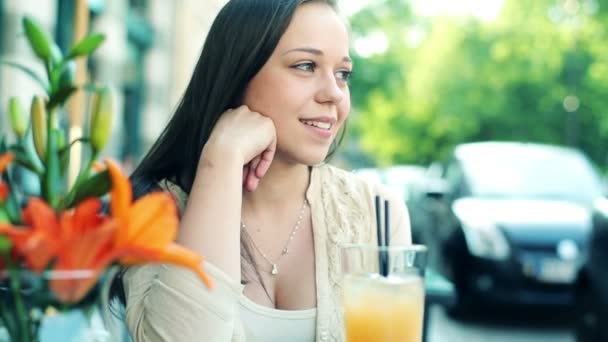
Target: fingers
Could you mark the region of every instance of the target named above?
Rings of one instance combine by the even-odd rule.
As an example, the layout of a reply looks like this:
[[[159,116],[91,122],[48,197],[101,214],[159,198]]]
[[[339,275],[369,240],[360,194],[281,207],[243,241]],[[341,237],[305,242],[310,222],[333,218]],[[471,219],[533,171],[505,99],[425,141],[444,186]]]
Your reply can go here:
[[[255,176],[253,170],[250,170],[246,185],[246,189],[251,192],[255,191],[257,188],[259,184],[260,181],[261,180],[256,177]]]
[[[256,189],[258,184],[259,184],[259,180],[255,176],[255,172],[251,165],[251,163],[249,163],[243,166],[242,185],[246,190],[252,192]]]
[[[260,155],[254,158],[251,162],[244,166],[243,181],[246,189],[251,192],[255,191],[260,181],[264,176],[268,170],[273,160],[276,149],[276,141],[272,141],[274,142]]]
[[[232,148],[237,153],[236,156],[243,162],[242,179],[242,184],[243,188],[249,191],[254,191],[258,186],[260,181],[268,171],[275,154],[276,146],[276,129],[272,120],[260,113],[251,110],[248,106],[243,105],[236,108],[226,110],[216,125],[209,140],[211,141],[210,146],[219,148],[220,152]]]
[[[246,188],[250,191],[254,191],[257,187],[261,178],[257,176],[257,172],[256,171],[261,160],[261,156],[256,156],[249,164],[249,170],[248,175],[246,181]]]
[[[260,161],[255,169],[256,176],[260,179],[265,175],[269,168],[271,164],[275,154],[276,148],[276,138],[271,144],[261,155]]]

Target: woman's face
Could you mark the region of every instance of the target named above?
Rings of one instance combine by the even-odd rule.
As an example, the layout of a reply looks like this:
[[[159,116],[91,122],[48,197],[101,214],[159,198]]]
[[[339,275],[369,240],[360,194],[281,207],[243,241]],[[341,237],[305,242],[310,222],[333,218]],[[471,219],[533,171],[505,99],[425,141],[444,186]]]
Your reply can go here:
[[[352,68],[352,63],[349,57],[349,41],[347,28],[335,11],[326,3],[309,2],[298,7],[291,22],[272,55],[257,75],[253,78],[245,92],[244,105],[272,119],[276,127],[278,144],[276,157],[286,161],[312,165],[322,162],[326,157],[331,144],[350,111],[350,94],[347,82]]]

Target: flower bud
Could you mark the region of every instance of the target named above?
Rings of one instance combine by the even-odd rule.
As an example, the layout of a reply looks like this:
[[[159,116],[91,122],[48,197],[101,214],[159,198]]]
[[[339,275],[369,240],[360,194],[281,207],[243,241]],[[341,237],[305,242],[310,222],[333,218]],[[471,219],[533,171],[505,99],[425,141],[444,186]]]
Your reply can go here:
[[[104,148],[108,141],[111,132],[113,109],[113,93],[110,87],[106,86],[96,92],[93,99],[92,114],[90,122],[90,140],[93,151],[98,152]]]
[[[57,51],[53,49],[53,43],[50,36],[34,18],[27,16],[25,16],[22,21],[23,28],[31,46],[37,56],[44,61],[55,60],[57,57]]]
[[[45,102],[41,96],[35,96],[32,102],[31,109],[31,115],[32,129],[34,144],[37,153],[40,159],[44,162],[46,154],[47,132],[47,114],[45,106]]]
[[[21,139],[25,135],[27,128],[28,123],[28,119],[24,110],[20,102],[17,97],[11,97],[9,101],[9,117],[11,126],[13,130],[17,137]]]

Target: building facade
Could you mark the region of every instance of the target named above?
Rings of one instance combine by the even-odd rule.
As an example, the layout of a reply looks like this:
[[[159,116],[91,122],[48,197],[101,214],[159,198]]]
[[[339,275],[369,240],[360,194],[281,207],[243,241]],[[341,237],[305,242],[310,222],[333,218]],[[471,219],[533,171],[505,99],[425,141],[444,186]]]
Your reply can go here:
[[[88,62],[89,80],[98,83],[106,83],[115,88],[117,96],[112,139],[105,153],[125,162],[127,168],[132,167],[155,140],[165,126],[181,97],[202,48],[206,34],[214,18],[227,0],[178,0],[174,1],[158,0],[88,0],[90,16],[90,32],[100,32],[106,34],[106,40]],[[44,70],[27,44],[21,28],[21,19],[26,14],[35,18],[50,32],[64,51],[69,47],[73,30],[74,0],[39,1],[35,0],[0,0],[0,58],[21,63],[36,70],[42,74]],[[6,132],[10,129],[6,113],[9,96],[18,96],[27,109],[34,94],[40,94],[44,91],[25,74],[9,67],[0,66],[0,132]],[[69,126],[70,122],[66,119],[62,124]]]

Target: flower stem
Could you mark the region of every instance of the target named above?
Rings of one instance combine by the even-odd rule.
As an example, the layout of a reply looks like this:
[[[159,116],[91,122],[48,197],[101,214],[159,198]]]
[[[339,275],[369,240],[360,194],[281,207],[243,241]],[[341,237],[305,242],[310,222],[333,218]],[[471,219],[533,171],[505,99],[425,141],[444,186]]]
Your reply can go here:
[[[23,298],[21,291],[21,286],[19,277],[19,273],[15,266],[12,262],[9,255],[5,255],[5,260],[8,267],[7,268],[9,273],[10,285],[14,300],[16,314],[18,322],[18,327],[20,340],[24,342],[29,342],[33,341],[30,320]]]
[[[98,153],[94,152],[88,161],[86,165],[81,171],[77,177],[73,185],[68,193],[64,199],[63,198],[62,208],[66,209],[65,205],[71,202],[76,193],[76,192],[83,182],[88,179],[91,170],[94,163],[98,156]]]
[[[14,311],[5,305],[6,304],[3,299],[0,303],[0,320],[2,325],[7,331],[9,336],[14,336],[18,335],[18,328],[16,325],[14,314]]]

